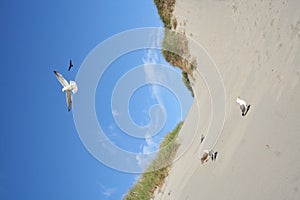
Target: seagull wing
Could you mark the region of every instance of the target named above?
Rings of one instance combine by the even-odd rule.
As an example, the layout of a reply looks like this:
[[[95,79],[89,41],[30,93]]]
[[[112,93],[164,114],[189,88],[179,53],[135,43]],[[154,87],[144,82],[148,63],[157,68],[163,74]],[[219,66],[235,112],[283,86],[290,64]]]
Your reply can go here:
[[[54,71],[55,74],[58,80],[62,85],[64,87],[68,86],[69,84],[64,78],[61,74],[56,71]]]
[[[68,108],[68,111],[70,111],[72,106],[72,100],[71,91],[67,90],[66,93],[66,100]]]

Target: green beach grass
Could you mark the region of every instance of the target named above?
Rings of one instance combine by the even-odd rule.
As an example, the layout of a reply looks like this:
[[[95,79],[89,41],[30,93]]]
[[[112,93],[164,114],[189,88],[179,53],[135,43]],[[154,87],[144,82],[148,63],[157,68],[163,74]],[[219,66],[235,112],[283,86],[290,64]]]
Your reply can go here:
[[[166,177],[168,176],[168,172],[174,158],[180,145],[176,140],[176,138],[184,122],[180,122],[173,131],[167,134],[161,143],[157,154],[153,161],[148,166],[145,173],[142,174],[137,182],[130,190],[124,198],[124,200],[148,200],[152,198],[154,193],[157,188],[161,188],[164,182]]]

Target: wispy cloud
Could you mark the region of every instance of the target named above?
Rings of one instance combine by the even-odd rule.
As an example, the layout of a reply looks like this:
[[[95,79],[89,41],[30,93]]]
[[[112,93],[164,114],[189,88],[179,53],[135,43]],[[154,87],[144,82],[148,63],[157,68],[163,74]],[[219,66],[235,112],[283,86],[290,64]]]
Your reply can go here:
[[[149,136],[149,134],[147,135],[146,133],[146,139],[145,137],[146,145],[141,146],[141,153],[136,155],[136,159],[138,163],[138,164],[141,168],[145,168],[151,162],[155,155],[155,154],[152,153],[155,152],[158,148],[159,144],[154,141],[153,141],[152,137]]]
[[[159,83],[163,82],[164,79],[165,81],[165,75],[161,73],[157,73],[157,72],[156,68],[159,67],[155,65],[160,64],[161,60],[160,62],[159,56],[156,49],[150,49],[152,48],[148,49],[143,59],[142,59],[144,67],[145,78],[146,82],[155,82]],[[140,154],[136,155],[136,159],[138,163],[141,168],[145,168],[151,162],[155,155],[156,154],[152,154],[158,149],[159,144],[154,141],[149,133],[145,133],[145,140],[146,144],[141,146],[141,150]],[[151,87],[151,97],[157,101],[160,106],[164,107],[164,103],[162,98],[161,95],[161,91],[160,86],[156,85],[157,84],[152,84]],[[164,32],[158,32],[158,34],[154,36],[153,40],[152,41],[152,46],[159,46],[158,42],[161,42],[162,34]],[[161,116],[154,116],[153,123],[154,123],[154,127],[158,126]],[[161,113],[157,113],[157,115],[159,114]]]
[[[116,110],[113,109],[112,112],[113,117],[121,116],[120,115],[120,113]]]
[[[105,199],[109,199],[113,193],[115,193],[117,191],[116,188],[108,187],[99,182],[98,183],[99,187],[100,185],[101,193],[103,194],[105,198]]]
[[[103,136],[97,140],[97,142],[102,144],[100,145],[104,148],[106,148],[106,143],[111,142],[109,143],[115,144],[114,139],[118,137],[118,134],[116,130],[116,126],[115,124],[111,124],[108,126],[108,130],[109,131],[105,132],[105,137]]]
[[[155,69],[156,65],[161,62],[160,61],[159,56],[156,49],[150,49],[152,48],[148,49],[145,56],[142,60],[144,65],[144,69],[145,77],[146,82],[158,82],[158,83],[162,82],[165,78],[164,74],[158,73],[157,72]],[[157,100],[159,104],[163,105],[163,102],[160,93],[160,87],[157,85],[153,84],[152,86],[151,84],[151,92],[152,98],[156,99]],[[152,46],[159,46],[159,44],[161,41],[162,35],[163,37],[162,32],[158,32],[154,37],[152,41]]]
[[[157,151],[158,145],[158,144],[152,140],[152,137],[150,137],[146,136],[146,145],[143,146],[142,151],[143,154],[148,154],[155,151],[156,149]]]

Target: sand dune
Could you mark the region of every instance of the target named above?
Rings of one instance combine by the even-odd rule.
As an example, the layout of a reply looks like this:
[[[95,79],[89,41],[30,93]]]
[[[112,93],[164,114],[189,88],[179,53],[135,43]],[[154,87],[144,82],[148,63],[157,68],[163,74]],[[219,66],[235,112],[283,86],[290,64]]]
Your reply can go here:
[[[210,124],[211,116],[219,113],[211,110],[211,104],[210,95],[199,73],[196,70],[193,85],[196,96],[193,106],[180,132],[179,139],[186,147],[188,142],[189,148],[179,150],[180,157],[174,162],[167,179],[161,191],[157,193],[155,199],[226,199],[230,200],[277,199],[300,199],[300,134],[300,8],[300,1],[291,0],[176,0],[174,15],[178,23],[176,30],[183,32],[205,48],[215,63],[223,80],[226,94],[226,117],[223,129],[220,135],[206,134]],[[200,152],[211,147],[219,153],[216,162],[209,161],[203,165],[200,161]],[[238,95],[251,104],[251,108],[246,116],[242,118],[240,109],[236,102]],[[201,71],[201,61],[194,48],[190,45],[190,54],[197,59],[197,70]],[[202,134],[207,136],[201,145],[200,139]]]

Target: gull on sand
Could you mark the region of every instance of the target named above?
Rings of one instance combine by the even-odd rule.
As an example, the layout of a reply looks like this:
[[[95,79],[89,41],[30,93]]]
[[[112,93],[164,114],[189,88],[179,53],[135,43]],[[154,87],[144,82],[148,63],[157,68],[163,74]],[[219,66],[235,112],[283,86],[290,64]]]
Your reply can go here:
[[[209,150],[204,150],[201,158],[201,162],[203,165],[203,163],[208,161],[209,155],[211,154]]]
[[[208,161],[210,157],[212,160],[213,161],[215,161],[217,156],[217,152],[215,152],[212,150],[206,150],[208,149],[204,150],[201,158],[201,162],[203,165],[203,163]]]
[[[245,116],[247,113],[250,107],[250,105],[247,105],[247,103],[239,97],[238,97],[236,101],[240,106],[240,108],[242,112],[242,116]]]
[[[59,73],[56,71],[54,71],[55,74],[58,80],[61,84],[63,86],[62,91],[62,92],[66,92],[66,100],[68,108],[68,111],[70,111],[72,106],[72,95],[71,93],[75,94],[78,90],[78,89],[77,85],[75,81],[70,81],[70,83],[68,83],[64,77]]]

